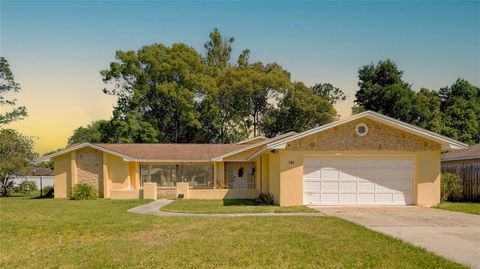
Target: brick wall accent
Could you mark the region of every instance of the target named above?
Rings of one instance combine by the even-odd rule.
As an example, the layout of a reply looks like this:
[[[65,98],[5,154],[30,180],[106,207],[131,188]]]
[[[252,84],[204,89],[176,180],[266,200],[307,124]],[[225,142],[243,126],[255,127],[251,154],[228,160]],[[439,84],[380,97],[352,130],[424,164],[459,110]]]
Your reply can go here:
[[[86,183],[90,184],[96,188],[99,192],[100,197],[103,197],[103,155],[101,151],[87,147],[80,149],[76,152],[77,174],[77,183]]]
[[[322,151],[360,151],[367,150],[390,151],[405,151],[409,152],[418,151],[423,151],[440,150],[440,144],[386,125],[369,119],[359,119],[307,137],[288,143],[286,150],[299,150]],[[364,136],[357,135],[355,128],[359,123],[363,123],[367,125],[368,129],[368,133]]]
[[[175,198],[176,196],[176,188],[157,188],[157,196],[159,199],[166,198]]]

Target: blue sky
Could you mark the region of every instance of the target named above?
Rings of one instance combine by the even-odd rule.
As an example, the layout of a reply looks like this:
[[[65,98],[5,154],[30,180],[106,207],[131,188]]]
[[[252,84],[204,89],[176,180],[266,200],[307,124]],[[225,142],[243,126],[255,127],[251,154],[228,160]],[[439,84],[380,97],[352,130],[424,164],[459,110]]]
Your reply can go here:
[[[114,50],[137,49],[146,44],[184,42],[202,51],[209,32],[216,26],[224,35],[235,37],[234,58],[246,47],[252,51],[252,59],[268,62],[276,61],[292,73],[292,78],[311,85],[317,82],[331,82],[349,94],[350,98],[336,107],[342,116],[348,115],[357,87],[357,70],[363,65],[390,57],[405,72],[404,77],[416,89],[423,87],[435,89],[452,84],[457,77],[465,78],[478,86],[480,82],[480,1],[352,1],[264,2],[248,1],[208,2],[118,1],[86,2],[64,1],[1,1],[1,55],[8,59],[18,80],[22,85],[22,92],[18,96],[19,102],[30,108],[30,118],[14,124],[15,127],[39,138],[41,150],[65,144],[66,139],[74,128],[100,118],[109,118],[114,99],[101,93],[103,85],[98,72],[114,60]],[[40,126],[45,126],[54,131],[57,136],[43,134]],[[54,107],[44,105],[54,100],[59,104]],[[69,112],[58,113],[62,106],[67,107]]]

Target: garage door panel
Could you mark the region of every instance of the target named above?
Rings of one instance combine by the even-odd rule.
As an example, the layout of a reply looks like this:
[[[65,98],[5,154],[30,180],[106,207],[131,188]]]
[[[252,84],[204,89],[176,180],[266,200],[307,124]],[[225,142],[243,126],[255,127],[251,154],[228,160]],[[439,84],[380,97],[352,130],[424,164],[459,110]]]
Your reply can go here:
[[[321,187],[323,191],[338,191],[339,189],[339,182],[337,181],[322,181],[322,187]]]
[[[312,166],[305,166],[304,169],[304,177],[307,178],[316,178],[320,179],[320,175],[321,175],[319,168],[320,167]]]
[[[357,182],[355,181],[351,181],[345,182],[347,181],[341,181],[340,184],[340,190],[343,191],[356,191],[357,189]]]
[[[339,171],[333,168],[322,168],[320,171],[321,178],[324,179],[338,179],[339,175]]]
[[[318,204],[322,202],[321,199],[321,194],[317,193],[305,193],[304,197],[305,201],[308,205],[308,203]]]
[[[339,202],[342,204],[356,204],[357,202],[357,195],[354,193],[342,193],[339,198],[340,200]]]
[[[371,182],[358,182],[358,190],[361,191],[374,191],[375,187],[375,184]]]
[[[376,193],[375,196],[375,202],[378,203],[383,203],[387,204],[389,203],[393,203],[393,193]]]
[[[357,194],[358,200],[358,204],[374,204],[375,202],[375,198],[373,193],[359,193]]]
[[[338,204],[339,200],[339,194],[337,193],[322,193],[322,200],[321,198],[322,203],[331,204]]]
[[[304,171],[304,187],[306,192],[316,191],[315,195],[305,193],[305,203],[310,204],[363,204],[367,205],[372,204],[386,205],[391,204],[408,204],[412,203],[413,198],[413,163],[412,159],[403,157],[397,158],[365,157],[307,157],[304,162],[305,166]]]
[[[305,181],[304,183],[304,187],[305,191],[314,190],[321,190],[321,182],[319,181]]]

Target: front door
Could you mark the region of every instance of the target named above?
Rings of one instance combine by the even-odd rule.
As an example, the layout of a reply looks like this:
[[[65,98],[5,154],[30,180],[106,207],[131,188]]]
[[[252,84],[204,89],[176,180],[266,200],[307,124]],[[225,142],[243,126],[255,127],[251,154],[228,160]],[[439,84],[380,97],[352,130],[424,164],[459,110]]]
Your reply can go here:
[[[227,174],[228,184],[229,188],[238,189],[246,189],[253,188],[253,172],[254,167],[252,163],[228,163],[227,166]],[[252,186],[249,186],[249,182],[251,183]]]
[[[236,189],[247,189],[248,185],[247,184],[247,172],[245,167],[240,164],[236,165],[235,164],[236,169],[234,169],[233,182],[233,188]]]

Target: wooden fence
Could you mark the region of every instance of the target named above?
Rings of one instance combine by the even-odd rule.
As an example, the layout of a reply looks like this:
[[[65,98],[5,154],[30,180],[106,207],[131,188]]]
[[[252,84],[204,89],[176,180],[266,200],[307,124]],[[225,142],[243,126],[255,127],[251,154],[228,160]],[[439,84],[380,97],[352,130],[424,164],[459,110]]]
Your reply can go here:
[[[468,164],[460,164],[442,165],[442,173],[450,172],[458,175],[463,182],[463,194],[464,200],[475,201],[480,201],[480,163],[472,163]]]

